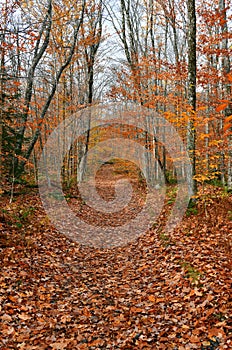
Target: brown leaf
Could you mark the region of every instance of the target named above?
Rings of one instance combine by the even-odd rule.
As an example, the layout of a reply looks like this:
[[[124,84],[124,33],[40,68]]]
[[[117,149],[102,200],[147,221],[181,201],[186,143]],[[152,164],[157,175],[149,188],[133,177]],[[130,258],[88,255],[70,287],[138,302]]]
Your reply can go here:
[[[29,314],[23,313],[18,316],[20,319],[25,321],[31,319],[31,316],[27,315]]]
[[[10,296],[12,295],[8,296],[8,299],[13,302],[16,303],[17,302],[17,298],[14,296]]]
[[[189,340],[193,343],[199,343],[200,341],[199,337],[194,335],[192,335]]]
[[[136,307],[131,307],[131,309],[130,309],[132,313],[141,313],[145,310],[144,309]]]
[[[214,327],[209,330],[208,331],[208,337],[211,338],[215,336],[217,337],[220,333],[221,335],[222,330],[215,327]],[[224,334],[224,331],[223,332]]]
[[[11,322],[12,321],[12,317],[11,316],[7,314],[3,314],[1,317],[2,320],[4,321]]]
[[[52,348],[52,349],[57,350],[64,350],[70,342],[69,340],[65,341],[65,340],[51,344]]]

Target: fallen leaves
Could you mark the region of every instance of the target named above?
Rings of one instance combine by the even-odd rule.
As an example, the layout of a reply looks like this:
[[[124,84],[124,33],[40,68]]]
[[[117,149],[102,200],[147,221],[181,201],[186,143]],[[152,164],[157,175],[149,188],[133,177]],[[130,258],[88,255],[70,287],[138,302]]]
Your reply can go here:
[[[71,341],[67,341],[64,339],[58,342],[53,343],[52,345],[52,349],[57,350],[63,350],[67,348],[67,346],[70,342]]]
[[[2,321],[11,322],[12,321],[12,317],[9,315],[5,313],[5,314],[2,315],[1,318]]]
[[[32,216],[33,224],[29,222],[27,235],[19,237],[26,227],[22,228],[17,232],[17,244],[3,248],[0,252],[1,264],[0,289],[0,308],[1,332],[0,341],[5,349],[55,349],[137,349],[197,349],[211,347],[216,350],[219,345],[224,349],[230,349],[232,345],[231,307],[230,294],[231,282],[227,251],[221,241],[220,226],[230,234],[231,224],[223,214],[231,205],[231,197],[228,198],[228,204],[215,200],[208,210],[208,219],[202,216],[200,207],[198,216],[194,217],[194,228],[191,217],[185,219],[182,226],[166,241],[154,228],[127,246],[108,250],[100,250],[84,247],[70,241],[56,231],[46,223],[40,224],[43,217],[43,212],[37,197],[33,196],[31,200],[39,215]],[[214,220],[215,209],[218,215]],[[33,244],[28,244],[29,237]],[[162,221],[157,227],[162,227]]]
[[[153,295],[149,295],[148,298],[149,301],[154,302],[156,301],[156,297]]]
[[[24,313],[19,315],[18,314],[18,318],[21,320],[26,321],[31,319],[31,316],[27,315],[29,314]]]
[[[192,335],[189,339],[190,342],[193,343],[200,343],[200,338],[198,336]]]

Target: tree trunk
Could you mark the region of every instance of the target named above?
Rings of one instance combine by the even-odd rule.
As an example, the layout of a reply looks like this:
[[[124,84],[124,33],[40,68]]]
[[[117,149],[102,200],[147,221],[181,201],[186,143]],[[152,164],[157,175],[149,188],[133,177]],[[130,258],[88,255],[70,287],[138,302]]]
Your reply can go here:
[[[222,19],[221,23],[221,33],[223,36],[221,44],[221,49],[222,51],[220,63],[220,69],[223,76],[227,75],[230,71],[230,59],[228,49],[228,40],[227,35],[228,31],[227,20],[227,15],[225,3],[225,0],[219,0],[219,6],[220,14]],[[230,134],[227,141],[228,147],[227,175],[227,182],[226,180],[225,157],[224,150],[221,154],[221,164],[222,162],[221,171],[221,178],[223,185],[227,184],[228,190],[232,190],[232,158],[231,160],[232,154],[231,150],[232,146],[232,139]],[[231,94],[231,85],[221,83],[221,98],[224,99],[230,98]],[[223,113],[223,118],[220,120],[223,133],[223,129],[224,123],[223,119],[231,115],[232,113],[232,107],[231,102]]]
[[[191,179],[188,180],[191,182],[191,195],[194,196],[197,194],[197,183],[195,178],[196,172],[196,133],[195,124],[196,102],[196,19],[195,4],[195,0],[187,0],[188,20],[188,101],[190,109],[189,115],[189,119],[187,129],[187,147],[189,155],[191,162]]]
[[[102,29],[103,7],[102,0],[100,0],[98,5],[94,3],[93,7],[90,11],[89,15],[90,19],[91,33],[92,37],[94,43],[89,45],[85,47],[85,58],[87,66],[87,103],[89,107],[93,104],[94,81],[94,69],[96,56],[100,45],[102,34]],[[88,110],[87,116],[88,120],[87,121],[88,128],[86,132],[86,137],[84,147],[81,147],[81,152],[83,153],[80,158],[80,161],[78,167],[78,181],[82,181],[83,179],[86,167],[88,151],[89,149],[90,136],[91,126],[91,109]],[[84,39],[84,30],[82,27],[83,31],[83,41]]]

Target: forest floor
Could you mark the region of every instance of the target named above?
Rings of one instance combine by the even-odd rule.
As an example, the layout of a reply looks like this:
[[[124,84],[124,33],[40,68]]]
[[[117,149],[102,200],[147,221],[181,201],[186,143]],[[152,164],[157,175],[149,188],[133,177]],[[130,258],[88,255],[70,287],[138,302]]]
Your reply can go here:
[[[166,203],[158,220],[148,231],[135,240],[123,246],[110,249],[99,249],[82,245],[69,239],[55,229],[50,222],[43,208],[37,189],[17,185],[12,203],[9,202],[9,194],[1,194],[0,225],[0,261],[1,265],[0,286],[0,349],[39,349],[153,349],[232,349],[231,250],[232,226],[232,196],[218,187],[208,185],[201,190],[197,206],[187,211],[180,225],[169,235],[162,231],[175,199],[175,185],[169,186],[166,198]],[[112,170],[118,179],[125,174],[109,164],[98,178],[99,192],[106,201],[114,197],[111,178]],[[75,190],[68,189],[65,194],[70,207],[78,214],[80,210],[80,200]],[[99,216],[94,218],[94,213],[87,206],[79,215],[87,215],[90,221],[95,219],[98,226],[108,218]],[[142,204],[141,194],[145,189],[140,182],[130,203],[133,209],[133,202]],[[135,177],[131,176],[134,189],[136,189]]]

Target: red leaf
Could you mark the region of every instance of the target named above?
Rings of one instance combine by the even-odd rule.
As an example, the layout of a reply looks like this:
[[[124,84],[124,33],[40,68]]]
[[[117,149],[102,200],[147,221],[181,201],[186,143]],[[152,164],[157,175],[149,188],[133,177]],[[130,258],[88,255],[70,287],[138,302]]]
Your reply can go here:
[[[225,110],[225,109],[228,105],[229,101],[225,102],[227,103],[223,103],[216,107],[216,112],[220,112],[224,110]]]

